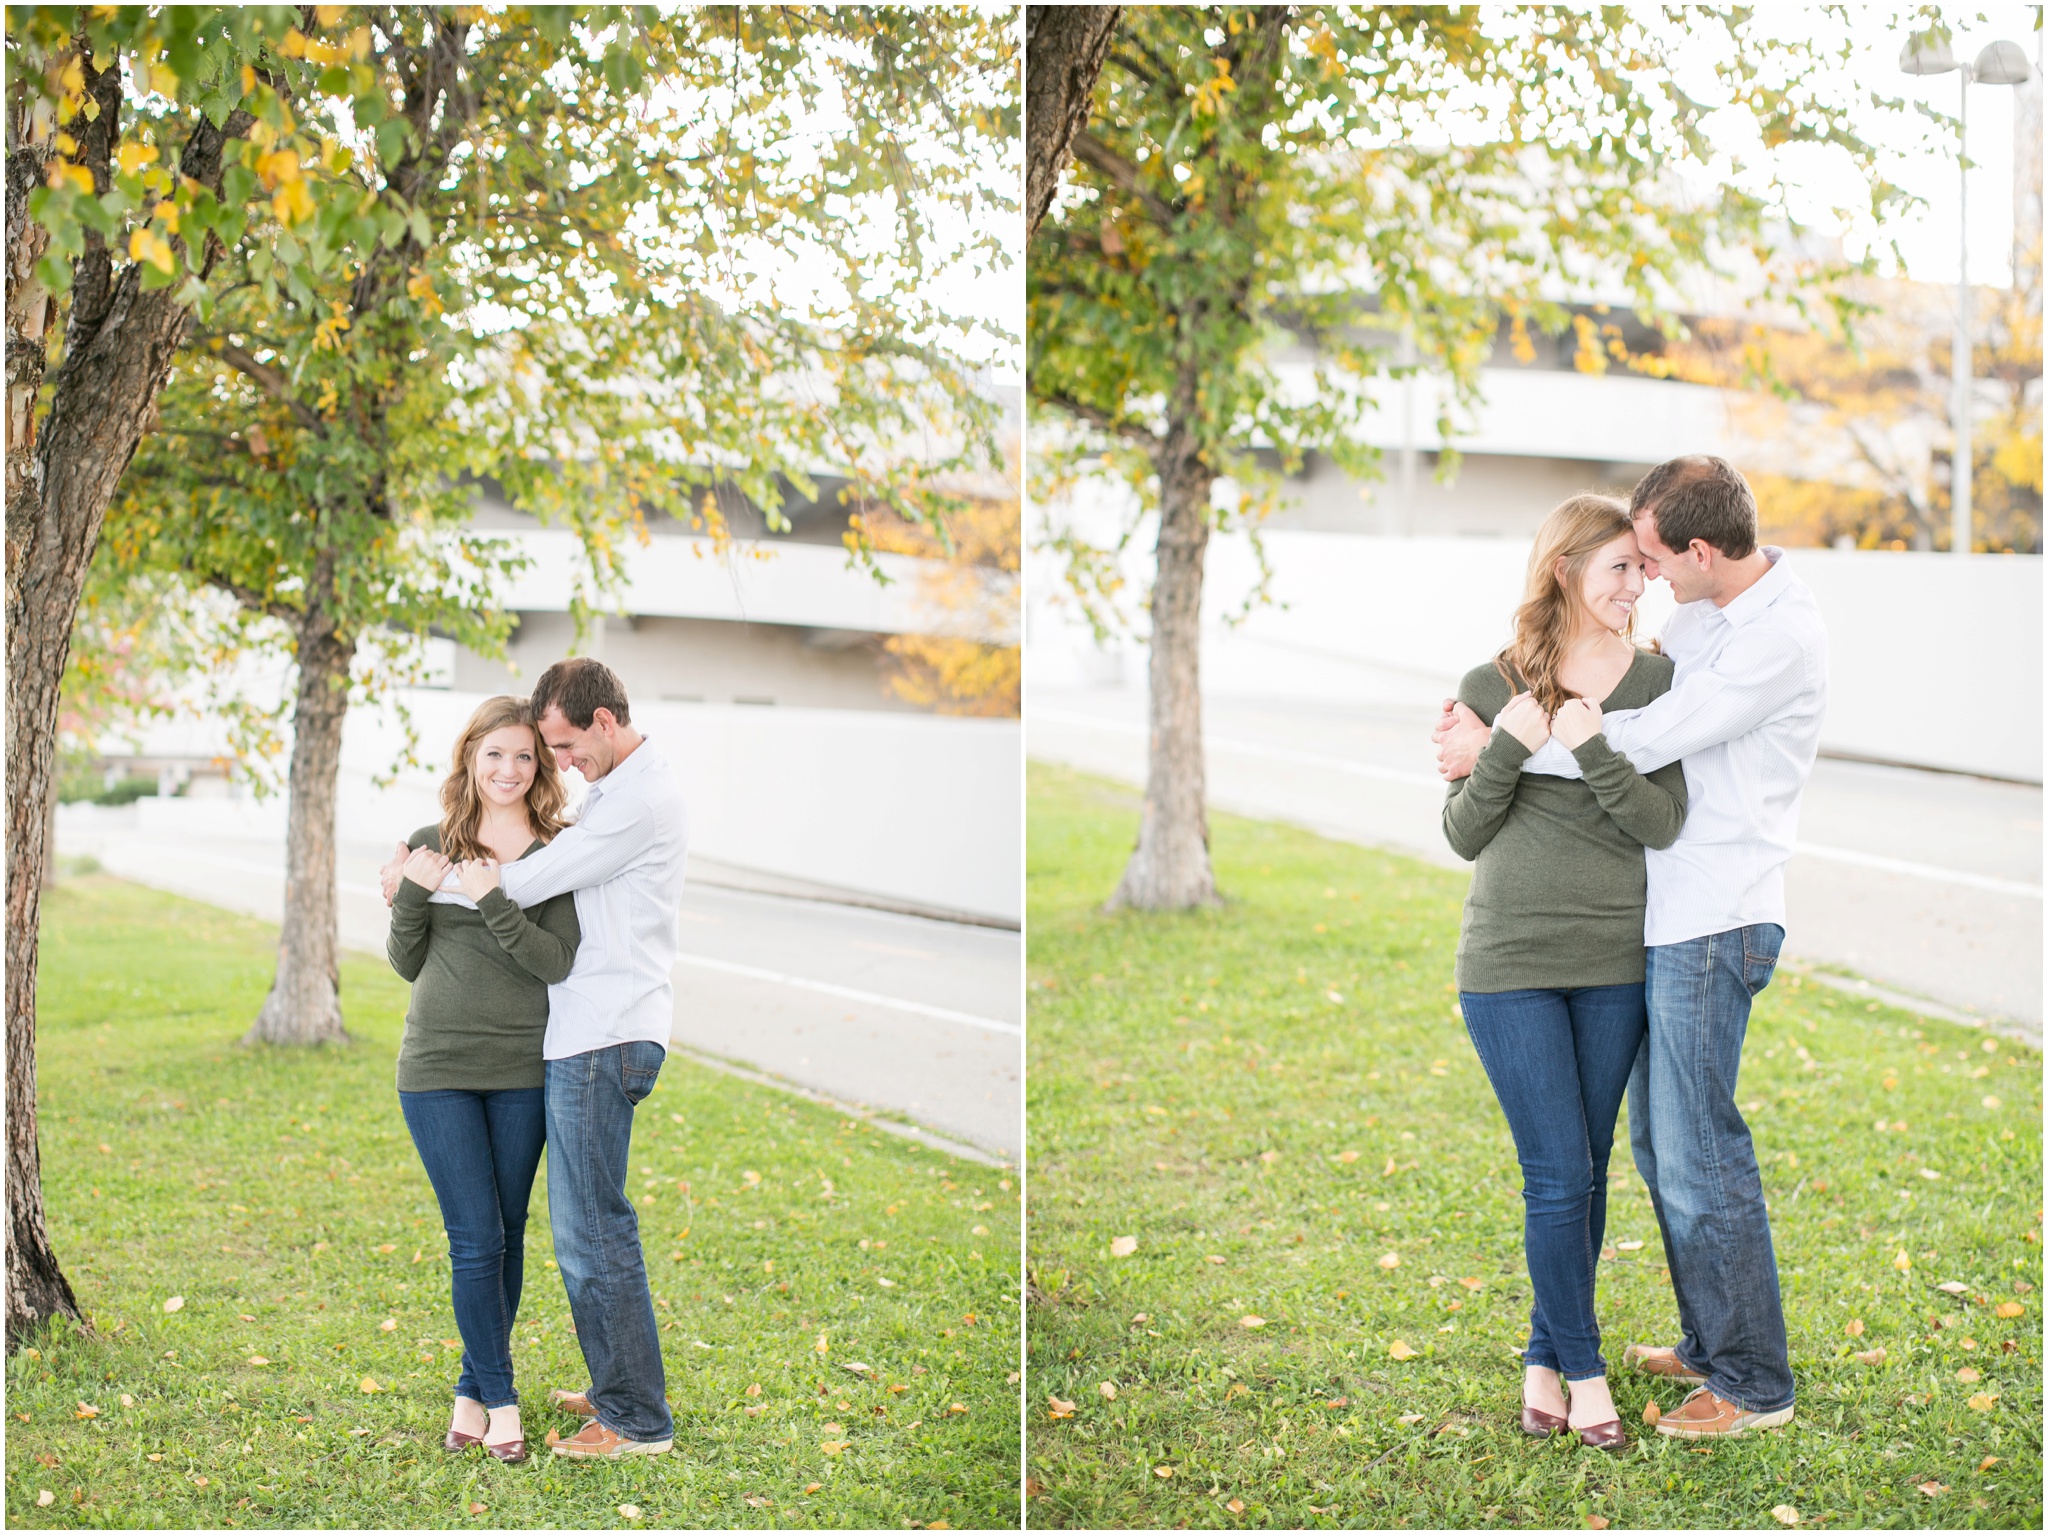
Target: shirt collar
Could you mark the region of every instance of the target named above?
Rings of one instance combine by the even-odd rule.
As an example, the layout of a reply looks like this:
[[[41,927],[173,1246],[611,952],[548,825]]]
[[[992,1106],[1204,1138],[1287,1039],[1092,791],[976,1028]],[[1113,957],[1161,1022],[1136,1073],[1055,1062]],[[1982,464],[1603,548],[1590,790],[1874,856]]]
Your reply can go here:
[[[1740,627],[1760,617],[1788,590],[1792,578],[1783,560],[1784,550],[1775,546],[1762,546],[1762,551],[1770,562],[1770,568],[1746,590],[1718,611],[1733,627]]]
[[[606,791],[608,787],[625,783],[645,769],[652,757],[651,739],[643,733],[640,745],[601,779],[590,785],[586,798],[599,795]]]

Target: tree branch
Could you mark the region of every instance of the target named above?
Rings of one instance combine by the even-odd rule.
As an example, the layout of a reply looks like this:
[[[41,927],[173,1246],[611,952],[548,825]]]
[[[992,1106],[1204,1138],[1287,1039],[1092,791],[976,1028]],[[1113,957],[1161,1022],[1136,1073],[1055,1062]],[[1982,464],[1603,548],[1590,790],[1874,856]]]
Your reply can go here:
[[[1171,227],[1184,210],[1184,204],[1167,202],[1148,186],[1136,165],[1103,144],[1087,131],[1076,134],[1073,143],[1074,158],[1087,164],[1138,201],[1161,228]]]
[[[203,578],[206,583],[231,595],[246,608],[296,627],[304,615],[300,612],[277,603],[254,589],[217,574],[207,574]],[[189,573],[197,574],[189,564],[185,567]]]
[[[256,359],[244,349],[221,336],[199,337],[201,345],[210,345],[213,354],[255,382],[273,398],[287,406],[300,424],[324,438],[327,434],[326,424],[312,408],[295,397],[282,371]]]
[[[1136,422],[1120,421],[1101,409],[1061,394],[1041,394],[1036,396],[1039,402],[1066,412],[1104,432],[1144,444],[1149,449],[1156,449],[1160,442],[1158,435]]]

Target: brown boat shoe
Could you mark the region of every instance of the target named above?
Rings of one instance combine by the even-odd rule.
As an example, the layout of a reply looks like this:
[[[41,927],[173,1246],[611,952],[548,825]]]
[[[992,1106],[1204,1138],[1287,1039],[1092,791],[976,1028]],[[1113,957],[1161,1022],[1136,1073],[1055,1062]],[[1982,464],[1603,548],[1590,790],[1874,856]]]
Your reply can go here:
[[[1660,1418],[1656,1426],[1659,1434],[1686,1439],[1736,1437],[1752,1430],[1774,1429],[1790,1423],[1795,1415],[1793,1407],[1765,1413],[1751,1412],[1721,1398],[1704,1386],[1690,1392],[1680,1407]]]
[[[1706,1385],[1706,1378],[1683,1364],[1673,1347],[1637,1344],[1631,1344],[1625,1349],[1623,1360],[1625,1366],[1639,1373],[1692,1386]]]
[[[550,1405],[588,1420],[597,1417],[585,1391],[554,1389],[549,1392],[548,1399]]]
[[[552,1430],[546,1438],[554,1456],[573,1459],[617,1460],[635,1456],[666,1454],[672,1449],[673,1440],[639,1441],[629,1439],[615,1432],[593,1418],[574,1435],[565,1439]]]

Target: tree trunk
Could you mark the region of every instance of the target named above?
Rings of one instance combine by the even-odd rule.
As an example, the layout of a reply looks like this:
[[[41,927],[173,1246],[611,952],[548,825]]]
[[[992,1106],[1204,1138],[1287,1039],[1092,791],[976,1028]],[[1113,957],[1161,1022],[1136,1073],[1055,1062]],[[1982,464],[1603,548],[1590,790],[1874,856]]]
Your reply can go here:
[[[286,892],[276,974],[271,991],[242,1042],[300,1046],[351,1042],[342,1022],[338,983],[338,920],[336,878],[336,787],[354,641],[337,637],[319,598],[331,585],[331,564],[309,583],[309,611],[301,624],[298,645],[299,675],[289,789]]]
[[[1200,693],[1200,614],[1213,473],[1203,461],[1186,417],[1177,414],[1157,455],[1161,514],[1156,575],[1151,600],[1149,765],[1139,840],[1109,907],[1173,911],[1218,903],[1209,856]]]
[[[1094,87],[1117,27],[1123,7],[1087,5],[1027,6],[1027,58],[1026,71],[1027,239],[1033,237],[1053,198],[1073,140],[1089,119]]]

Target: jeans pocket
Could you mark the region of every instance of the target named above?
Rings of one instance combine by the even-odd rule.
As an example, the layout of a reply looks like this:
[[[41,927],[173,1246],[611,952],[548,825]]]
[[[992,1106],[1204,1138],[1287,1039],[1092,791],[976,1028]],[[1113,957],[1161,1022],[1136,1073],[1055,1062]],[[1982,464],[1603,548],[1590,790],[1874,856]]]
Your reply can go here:
[[[1749,994],[1753,997],[1766,987],[1773,976],[1783,942],[1784,930],[1775,924],[1757,924],[1742,929],[1743,959],[1743,978]]]
[[[621,1048],[620,1058],[621,1090],[628,1102],[636,1106],[650,1094],[656,1085],[665,1054],[661,1047],[647,1042],[635,1042]]]

